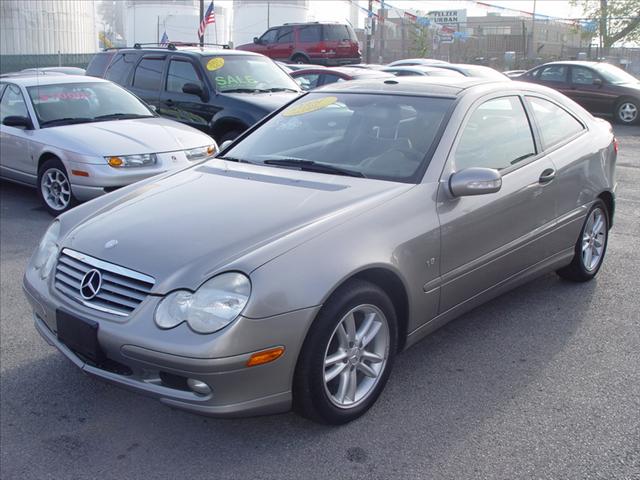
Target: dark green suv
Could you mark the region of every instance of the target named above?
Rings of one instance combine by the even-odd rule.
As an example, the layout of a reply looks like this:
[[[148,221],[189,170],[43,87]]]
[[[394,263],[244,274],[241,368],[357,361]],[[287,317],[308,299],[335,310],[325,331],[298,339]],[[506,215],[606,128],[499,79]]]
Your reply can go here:
[[[170,44],[166,47],[148,47],[137,45],[133,48],[107,50],[97,54],[88,65],[86,74],[110,80],[123,86],[154,107],[159,115],[188,124],[211,135],[220,143],[234,138],[269,113],[288,103],[300,94],[300,89],[296,82],[270,59],[262,55],[249,52],[232,50],[226,48],[188,47]]]

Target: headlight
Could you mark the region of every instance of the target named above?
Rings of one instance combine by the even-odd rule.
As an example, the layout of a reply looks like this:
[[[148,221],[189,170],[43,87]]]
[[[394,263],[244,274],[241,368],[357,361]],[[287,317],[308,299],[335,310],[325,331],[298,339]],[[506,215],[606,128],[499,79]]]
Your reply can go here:
[[[157,162],[157,156],[154,152],[149,154],[144,154],[120,156],[113,156],[105,157],[106,161],[111,167],[118,168],[124,168],[143,167],[153,165]]]
[[[199,333],[212,333],[225,327],[239,316],[246,305],[252,288],[249,279],[243,274],[236,272],[227,272],[219,275],[205,282],[195,293],[185,290],[181,290],[173,292],[164,298],[157,307],[155,314],[155,321],[159,328],[168,329],[185,322],[195,331]]]
[[[185,154],[188,160],[194,161],[208,158],[213,156],[217,151],[217,147],[215,144],[207,146],[196,148],[188,150],[185,150]]]
[[[45,233],[33,257],[33,265],[36,270],[40,270],[40,275],[42,279],[45,279],[50,273],[55,263],[59,248],[57,243],[59,238],[60,228],[60,223],[57,219],[50,226]]]

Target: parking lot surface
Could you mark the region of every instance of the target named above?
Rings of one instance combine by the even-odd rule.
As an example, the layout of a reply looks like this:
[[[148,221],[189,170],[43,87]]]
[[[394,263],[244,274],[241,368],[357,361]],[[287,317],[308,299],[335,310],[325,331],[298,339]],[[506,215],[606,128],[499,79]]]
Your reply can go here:
[[[568,283],[550,273],[457,319],[398,357],[386,390],[367,415],[343,427],[321,427],[292,414],[235,420],[212,419],[172,410],[155,401],[88,378],[36,334],[21,284],[25,264],[51,220],[31,189],[1,182],[0,227],[0,371],[0,476],[4,479],[175,479],[421,478],[428,479],[640,479],[640,178],[640,127],[615,127],[619,139],[617,212],[604,265],[595,281],[585,284]]]

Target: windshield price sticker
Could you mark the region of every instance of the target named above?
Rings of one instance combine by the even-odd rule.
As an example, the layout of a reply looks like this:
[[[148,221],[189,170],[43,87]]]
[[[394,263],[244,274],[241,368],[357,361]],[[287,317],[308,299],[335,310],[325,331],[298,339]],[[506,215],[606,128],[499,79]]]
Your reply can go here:
[[[206,65],[207,70],[212,71],[218,70],[219,69],[223,67],[225,62],[223,57],[217,57],[209,60]]]
[[[334,96],[326,97],[302,103],[291,107],[282,113],[283,116],[295,116],[304,114],[320,110],[329,106],[337,102],[338,98]]]
[[[242,76],[238,75],[229,75],[225,76],[216,76],[215,81],[217,86],[222,89],[236,87],[254,87],[258,82],[250,75],[246,75]]]

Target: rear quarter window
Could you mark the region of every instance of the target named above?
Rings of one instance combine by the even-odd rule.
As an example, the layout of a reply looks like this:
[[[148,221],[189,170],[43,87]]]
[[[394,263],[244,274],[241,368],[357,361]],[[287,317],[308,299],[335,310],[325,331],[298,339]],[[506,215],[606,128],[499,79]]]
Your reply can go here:
[[[346,26],[344,25],[323,25],[323,41],[337,41],[350,40],[350,36]]]
[[[89,63],[86,70],[86,75],[91,76],[98,77],[102,78],[103,77],[112,58],[113,58],[114,52],[102,52],[95,54]]]
[[[540,131],[542,143],[545,150],[566,141],[570,139],[585,129],[582,123],[564,109],[552,102],[538,97],[527,96],[527,101],[531,107],[534,118]]]
[[[127,84],[132,70],[139,56],[136,54],[131,53],[129,54],[118,54],[113,60],[107,69],[105,76],[106,79],[125,86]]]

